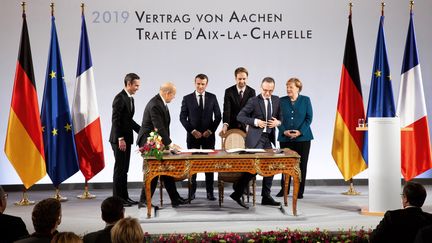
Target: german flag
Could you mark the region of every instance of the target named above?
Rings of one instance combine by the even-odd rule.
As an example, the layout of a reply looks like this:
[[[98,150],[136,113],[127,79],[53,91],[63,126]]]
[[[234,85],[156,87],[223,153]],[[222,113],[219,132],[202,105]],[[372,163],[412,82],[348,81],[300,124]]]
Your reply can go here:
[[[365,116],[358,65],[354,38],[352,24],[352,15],[350,13],[342,70],[337,109],[334,131],[332,150],[332,155],[337,165],[345,180],[349,180],[367,167],[364,159],[362,155],[363,141],[363,132],[356,131],[356,127],[358,123],[358,118],[364,118]]]
[[[41,123],[35,82],[30,45],[25,12],[23,10],[23,22],[20,45],[18,60],[17,64],[8,123],[5,145],[5,152],[9,160],[16,170],[24,185],[27,189],[46,175],[46,171]]]

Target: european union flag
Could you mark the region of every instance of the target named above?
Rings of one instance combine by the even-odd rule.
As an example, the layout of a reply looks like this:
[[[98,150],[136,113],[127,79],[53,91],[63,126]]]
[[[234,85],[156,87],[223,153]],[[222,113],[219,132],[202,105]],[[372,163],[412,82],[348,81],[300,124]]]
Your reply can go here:
[[[395,117],[395,106],[394,102],[391,78],[386,49],[384,29],[384,16],[382,15],[380,19],[380,22],[375,52],[375,56],[372,74],[371,84],[367,111],[366,120],[367,121],[369,117]],[[364,137],[363,156],[367,164],[368,162],[368,133],[366,132]]]
[[[45,148],[45,155],[47,172],[55,187],[74,174],[78,171],[78,162],[73,130],[66,88],[65,84],[61,58],[55,23],[55,17],[52,16],[51,40],[47,68],[46,79],[42,104],[41,116],[43,136]]]

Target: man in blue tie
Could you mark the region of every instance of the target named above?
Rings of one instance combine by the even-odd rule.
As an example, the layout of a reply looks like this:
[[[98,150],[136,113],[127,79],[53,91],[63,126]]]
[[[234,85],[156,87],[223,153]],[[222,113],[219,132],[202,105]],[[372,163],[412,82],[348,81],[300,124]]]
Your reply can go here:
[[[247,104],[245,106],[239,113],[237,117],[238,121],[249,126],[246,138],[246,148],[254,148],[271,149],[276,142],[275,137],[275,128],[281,125],[280,116],[281,118],[279,97],[272,95],[275,85],[274,79],[270,77],[263,78],[261,85],[261,94],[248,100]],[[247,186],[249,182],[255,175],[249,173],[245,173],[235,185],[233,194],[231,194],[231,198],[243,207],[248,208],[248,206],[240,199],[243,191]],[[262,205],[280,206],[280,202],[276,202],[270,195],[273,178],[273,176],[268,177],[264,177],[261,196],[262,196]]]

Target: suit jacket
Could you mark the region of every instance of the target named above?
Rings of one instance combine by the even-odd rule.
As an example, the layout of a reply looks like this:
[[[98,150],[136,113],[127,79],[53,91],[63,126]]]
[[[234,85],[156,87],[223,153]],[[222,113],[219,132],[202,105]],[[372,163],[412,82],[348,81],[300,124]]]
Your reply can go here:
[[[384,217],[378,225],[373,231],[370,236],[370,243],[379,242],[413,242],[415,238],[417,231],[424,226],[432,224],[432,214],[426,213],[428,212],[423,212],[421,208],[417,207],[408,207],[408,208],[396,210],[388,211],[385,213]]]
[[[205,92],[204,104],[204,108],[201,113],[198,107],[198,103],[195,92],[190,94],[183,97],[180,115],[180,120],[187,132],[187,138],[188,148],[191,143],[201,142],[199,144],[208,147],[214,147],[215,143],[215,133],[218,126],[221,120],[221,113],[217,99],[215,95],[209,92]],[[203,132],[209,129],[212,133],[211,136],[207,138],[201,138],[199,142],[191,133],[194,130],[198,130],[196,131]]]
[[[166,146],[172,143],[170,136],[170,132],[169,128],[170,122],[170,116],[169,111],[165,105],[163,101],[161,96],[158,94],[152,98],[145,107],[141,128],[138,135],[137,141],[137,145],[141,147],[146,143],[147,139],[151,132],[157,128],[159,134],[162,138],[162,143]]]
[[[414,243],[428,243],[432,242],[432,225],[428,225],[430,226],[426,226],[420,229],[419,230],[416,235]]]
[[[310,126],[312,122],[313,113],[310,98],[306,96],[299,95],[295,103],[293,104],[288,96],[285,96],[280,99],[281,112],[282,116],[282,123],[279,129],[278,141],[283,142],[296,142],[309,141],[313,139],[313,135]],[[282,133],[286,130],[298,130],[302,133],[300,136],[294,139],[291,139]]]
[[[83,240],[84,243],[111,243],[111,229],[112,229],[114,225],[109,225],[104,228],[104,229],[84,235]]]
[[[0,213],[0,243],[6,243],[13,242],[28,236],[29,234],[23,221],[20,217],[13,216],[5,214]]]
[[[110,137],[109,141],[114,144],[118,144],[118,138],[123,137],[125,141],[129,145],[133,143],[133,131],[138,133],[140,126],[133,120],[134,112],[134,108],[131,107],[130,99],[128,95],[125,90],[123,90],[116,95],[112,104],[112,125],[111,130]]]
[[[243,96],[243,98],[241,101],[238,93],[236,85],[233,85],[225,90],[223,109],[223,123],[228,123],[228,129],[238,128],[244,131],[246,126],[237,120],[237,116],[240,111],[246,104],[249,99],[256,96],[255,90],[249,86],[246,86]]]
[[[247,104],[245,106],[239,113],[237,117],[238,121],[245,124],[249,126],[246,138],[246,148],[255,148],[259,140],[264,129],[259,127],[255,126],[255,119],[266,120],[266,111],[265,107],[264,100],[261,94],[248,100]],[[271,95],[272,111],[272,116],[280,121],[280,100],[278,96]],[[272,128],[270,134],[269,139],[274,145],[276,144],[275,137],[275,128]]]

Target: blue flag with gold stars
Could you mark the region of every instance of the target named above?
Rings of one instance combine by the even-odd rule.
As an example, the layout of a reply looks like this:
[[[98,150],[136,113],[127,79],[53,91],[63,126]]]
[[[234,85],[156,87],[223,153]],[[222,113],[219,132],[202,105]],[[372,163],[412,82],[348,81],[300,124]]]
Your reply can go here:
[[[381,15],[375,52],[374,64],[373,66],[372,75],[366,119],[366,122],[369,117],[395,117],[395,106],[394,102],[391,78],[387,55],[384,30],[384,16]],[[368,162],[368,133],[366,132],[364,137],[363,156],[367,164]]]
[[[55,23],[55,17],[52,15],[51,39],[48,60],[45,85],[42,106],[41,115],[43,136],[45,148],[45,156],[47,172],[52,181],[54,186],[56,187],[79,170],[77,155],[75,144],[70,111],[64,77],[60,52]]]

